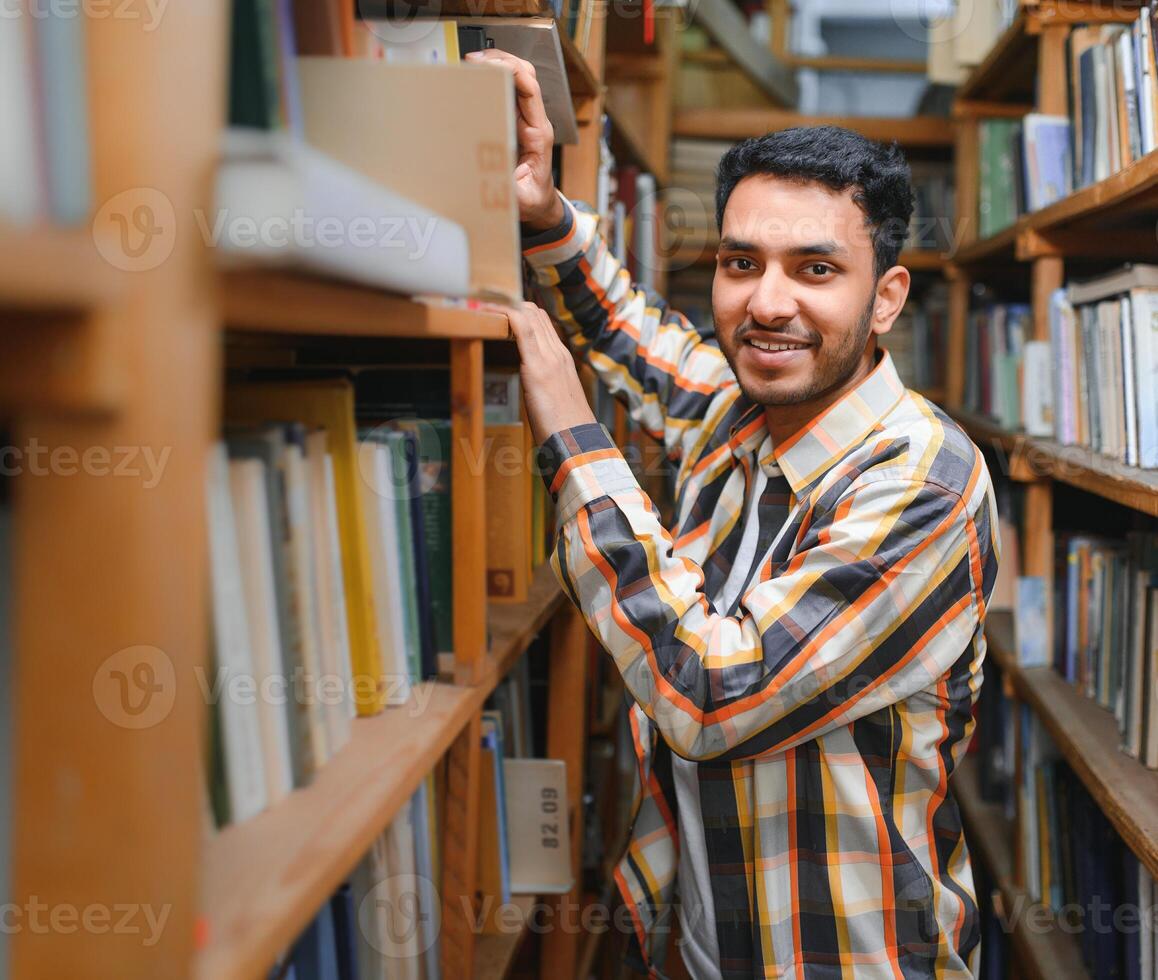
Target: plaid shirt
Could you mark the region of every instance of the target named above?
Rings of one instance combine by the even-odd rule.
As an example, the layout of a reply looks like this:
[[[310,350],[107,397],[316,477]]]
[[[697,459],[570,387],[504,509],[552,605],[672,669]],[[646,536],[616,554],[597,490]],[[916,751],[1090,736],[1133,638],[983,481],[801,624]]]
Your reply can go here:
[[[554,570],[619,669],[633,701],[630,717],[641,779],[630,842],[615,879],[635,921],[634,953],[653,977],[662,977],[680,849],[670,753],[696,761],[722,977],[966,977],[978,962],[980,932],[970,862],[949,778],[967,745],[985,650],[982,624],[997,570],[996,511],[984,459],[964,434],[935,406],[903,387],[886,352],[867,379],[790,439],[773,447],[761,407],[745,398],[716,343],[632,283],[599,236],[595,217],[571,206],[561,227],[523,240],[542,303],[639,424],[663,444],[677,467],[675,528],[669,532],[604,427],[592,423],[554,434],[540,451],[559,517]],[[757,466],[768,476],[757,508],[758,548],[746,585],[730,609],[713,605],[737,555]]]

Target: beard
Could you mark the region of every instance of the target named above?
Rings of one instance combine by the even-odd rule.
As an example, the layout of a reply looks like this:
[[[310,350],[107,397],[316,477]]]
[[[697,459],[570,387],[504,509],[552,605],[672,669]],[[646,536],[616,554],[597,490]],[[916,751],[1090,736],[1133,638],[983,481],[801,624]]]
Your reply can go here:
[[[835,347],[826,351],[824,347],[818,347],[819,354],[813,374],[793,388],[785,388],[783,383],[766,381],[755,383],[750,379],[746,379],[738,369],[736,362],[737,344],[735,349],[729,349],[721,345],[721,349],[744,395],[751,401],[764,407],[773,407],[800,404],[821,396],[843,385],[856,371],[862,358],[871,329],[871,323],[875,305],[875,288],[860,315],[854,329],[847,333]],[[741,337],[752,324],[750,320],[737,329],[732,338]]]

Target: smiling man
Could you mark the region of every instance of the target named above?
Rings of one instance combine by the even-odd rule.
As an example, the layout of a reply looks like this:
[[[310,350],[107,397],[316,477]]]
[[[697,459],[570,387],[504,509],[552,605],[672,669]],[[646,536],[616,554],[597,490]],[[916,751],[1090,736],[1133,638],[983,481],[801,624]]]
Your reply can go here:
[[[531,66],[500,52],[485,53],[514,73],[520,106],[518,186],[526,257],[535,271],[542,304],[509,312],[521,356],[526,405],[557,508],[556,573],[626,680],[642,782],[630,845],[615,875],[635,923],[633,951],[650,974],[661,977],[672,908],[679,910],[682,960],[693,977],[968,977],[978,962],[979,926],[969,859],[949,779],[967,744],[985,649],[982,627],[997,565],[996,520],[988,474],[978,450],[939,409],[903,386],[877,338],[887,333],[906,301],[910,274],[896,263],[912,209],[909,170],[900,152],[836,127],[793,129],[746,141],[727,152],[718,169],[717,214],[722,240],[713,288],[714,336],[704,338],[683,316],[635,286],[597,233],[597,221],[555,192],[550,177],[551,132]],[[552,321],[678,465],[675,526],[666,528],[606,430],[591,416],[573,362]]]

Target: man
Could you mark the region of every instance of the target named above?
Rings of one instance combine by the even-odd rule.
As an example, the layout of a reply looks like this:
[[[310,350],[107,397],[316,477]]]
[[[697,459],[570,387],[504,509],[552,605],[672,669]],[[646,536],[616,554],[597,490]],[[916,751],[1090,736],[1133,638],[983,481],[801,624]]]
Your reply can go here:
[[[967,743],[985,648],[982,626],[997,567],[996,514],[986,467],[978,450],[939,409],[903,387],[876,338],[887,332],[906,302],[910,274],[896,263],[912,209],[909,171],[900,152],[836,127],[794,129],[743,142],[724,155],[718,171],[717,215],[722,237],[713,289],[714,336],[706,341],[681,315],[633,286],[596,231],[596,221],[556,193],[550,177],[551,132],[531,66],[500,51],[480,55],[513,71],[520,106],[518,188],[526,257],[534,270],[544,306],[511,311],[528,412],[559,514],[554,569],[626,680],[642,784],[632,843],[615,876],[635,921],[637,953],[652,976],[661,976],[668,914],[678,889],[682,956],[692,977],[967,977],[978,962],[979,927],[970,864],[949,778]],[[678,465],[675,527],[667,529],[585,399],[571,356],[551,320]]]

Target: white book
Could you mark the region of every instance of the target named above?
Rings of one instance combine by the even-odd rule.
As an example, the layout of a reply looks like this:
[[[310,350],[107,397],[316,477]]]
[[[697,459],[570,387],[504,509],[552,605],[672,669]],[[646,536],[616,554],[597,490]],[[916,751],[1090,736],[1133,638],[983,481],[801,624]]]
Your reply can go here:
[[[23,224],[31,222],[42,214],[44,197],[39,154],[40,136],[33,95],[32,44],[32,18],[27,16],[2,16],[0,20],[0,149],[0,222]]]
[[[219,443],[211,454],[207,492],[213,630],[217,666],[226,685],[219,702],[225,772],[231,822],[239,823],[260,813],[267,806],[259,718],[256,703],[246,704],[242,698],[230,696],[228,686],[232,678],[251,678],[254,672],[236,527],[230,490],[228,459],[224,445]]]
[[[431,811],[429,806],[430,776],[420,783],[411,801],[412,819],[419,906],[421,914],[420,923],[420,948],[423,952],[424,980],[441,980],[440,948],[436,927],[438,916],[436,910],[440,899],[438,890],[435,885],[436,878],[432,838],[438,829],[431,826]]]
[[[1124,458],[1127,465],[1138,466],[1137,404],[1135,386],[1135,355],[1133,342],[1134,330],[1132,311],[1132,303],[1128,295],[1121,299],[1119,328],[1122,357],[1122,388],[1125,434]]]
[[[318,592],[313,555],[313,535],[309,489],[303,446],[288,439],[283,451],[283,466],[285,477],[286,515],[289,526],[291,567],[290,573],[300,634],[302,664],[306,680],[298,694],[305,699],[307,717],[315,750],[316,764],[320,766],[334,754],[336,749],[328,740],[327,707],[323,702],[320,686],[324,675],[321,650],[322,644],[318,608]]]
[[[466,297],[470,286],[469,248],[465,230],[457,223],[410,200],[288,135],[234,129],[227,132],[224,159],[217,171],[216,208],[210,215],[195,214],[201,235],[229,266],[254,265],[302,268],[375,287],[410,294],[426,293]]]
[[[1031,436],[1048,437],[1054,435],[1053,362],[1050,341],[1029,340],[1025,343],[1023,356],[1022,415],[1026,433]]]
[[[1136,289],[1130,292],[1133,327],[1132,347],[1133,351],[1134,385],[1137,418],[1138,465],[1144,468],[1158,468],[1158,292],[1146,289]]]
[[[388,892],[393,921],[386,954],[391,961],[391,980],[422,980],[422,958],[420,948],[423,935],[421,897],[415,860],[415,841],[411,804],[403,805],[384,833],[386,861],[389,871]]]
[[[253,660],[267,799],[271,805],[286,797],[294,788],[287,712],[279,697],[290,696],[279,631],[271,550],[271,529],[267,503],[265,463],[256,457],[229,461],[229,474]]]
[[[1142,911],[1140,934],[1140,958],[1141,962],[1140,977],[1144,980],[1152,980],[1155,967],[1154,947],[1155,931],[1153,908],[1158,895],[1154,880],[1143,862],[1139,861],[1137,866],[1138,880],[1138,904]]]
[[[410,693],[410,677],[399,561],[399,540],[391,455],[387,445],[373,441],[359,442],[359,472],[368,485],[366,513],[372,563],[373,592],[387,696],[387,705],[402,705],[408,701]]]
[[[337,536],[336,502],[331,496],[333,488],[332,460],[327,451],[327,435],[320,429],[307,434],[305,459],[309,476],[312,548],[318,616],[321,667],[325,680],[320,690],[328,742],[332,755],[349,741],[355,708],[352,686],[352,670],[344,594],[340,574],[340,543]],[[335,584],[335,560],[337,564],[338,579]]]

